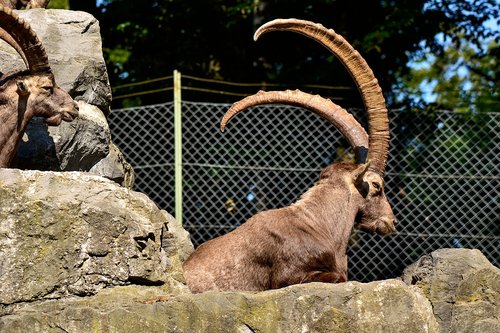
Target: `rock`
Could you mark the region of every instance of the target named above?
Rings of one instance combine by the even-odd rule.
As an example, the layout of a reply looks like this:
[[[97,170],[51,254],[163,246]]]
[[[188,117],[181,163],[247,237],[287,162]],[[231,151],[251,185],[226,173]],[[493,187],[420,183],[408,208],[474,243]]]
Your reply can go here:
[[[312,332],[379,332],[390,333],[437,332],[437,327],[430,304],[426,299],[397,279],[364,284],[355,282],[340,284],[330,284],[314,283],[258,293],[207,293],[194,295],[186,292],[176,294],[168,293],[157,288],[133,286],[108,289],[85,299],[71,299],[27,305],[15,314],[0,317],[0,331],[5,332],[43,332],[56,327],[65,332],[88,332],[92,331],[129,332]]]
[[[33,10],[16,11],[19,16],[27,21],[40,39],[48,55],[49,61],[57,82],[65,90],[76,100],[81,100],[93,105],[98,106],[105,115],[109,113],[111,101],[111,90],[102,51],[102,45],[98,21],[90,14],[78,11],[58,10],[32,9]],[[25,66],[20,57],[10,46],[2,42],[0,46],[0,57],[1,71],[6,72],[16,69],[23,69]]]
[[[109,146],[109,153],[106,157],[102,159],[90,169],[90,172],[99,175],[103,176],[125,187],[130,189],[133,187],[135,179],[135,173],[132,167],[125,159],[125,158],[119,149],[111,142]]]
[[[441,332],[451,333],[466,332],[500,332],[500,280],[500,270],[492,265],[480,251],[465,249],[441,249],[421,258],[405,270],[402,279],[408,284],[417,286],[433,305],[434,312],[441,328]]]
[[[176,252],[179,256],[179,261],[184,262],[194,250],[193,245],[191,241],[190,234],[184,229],[182,225],[177,222],[173,216],[164,211],[162,211],[167,222],[166,227],[168,233],[164,233],[163,237],[165,241],[164,244],[169,244],[173,245],[172,248],[166,249],[164,246],[164,250],[168,253],[172,252]]]
[[[455,302],[453,305],[452,319],[450,327],[450,332],[455,333],[471,333],[500,332],[500,275],[498,269],[484,268],[472,274],[465,279],[456,290],[455,297]]]
[[[5,307],[17,303],[73,296],[93,295],[103,288],[130,284],[163,285],[172,283],[173,277],[177,277],[182,283],[182,270],[178,258],[183,256],[174,245],[164,243],[168,240],[175,243],[175,236],[165,237],[162,233],[170,233],[169,228],[172,218],[160,210],[145,195],[128,190],[104,178],[77,172],[58,173],[54,172],[24,171],[13,169],[0,169],[0,284],[2,288],[0,295],[0,304]]]
[[[60,171],[88,171],[109,154],[109,148],[111,143],[109,126],[101,110],[83,101],[78,101],[79,117],[70,123],[64,122],[59,126],[55,127],[46,125],[41,118],[34,118],[28,125],[27,130],[18,149],[17,155],[11,164],[12,168]]]

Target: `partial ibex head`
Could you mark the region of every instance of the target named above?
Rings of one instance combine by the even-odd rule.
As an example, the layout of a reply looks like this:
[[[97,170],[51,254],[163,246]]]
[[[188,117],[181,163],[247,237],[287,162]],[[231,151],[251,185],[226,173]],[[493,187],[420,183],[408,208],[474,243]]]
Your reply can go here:
[[[364,197],[364,202],[361,206],[357,218],[357,223],[356,227],[364,231],[371,233],[377,233],[381,235],[386,235],[394,233],[396,230],[396,219],[384,191],[384,182],[381,176],[374,172],[367,170],[362,177],[357,185],[360,192]]]
[[[330,182],[334,186],[344,183],[350,188],[351,196],[354,196],[359,204],[355,222],[355,227],[369,233],[377,233],[381,235],[387,235],[395,232],[396,219],[384,192],[384,182],[382,177],[376,173],[369,170],[370,162],[362,164],[334,163],[322,169],[320,177],[320,182]]]
[[[363,164],[357,164],[335,163],[328,166],[321,172],[321,179],[327,178],[335,182],[343,181],[335,178],[348,178],[347,181],[351,187],[353,192],[361,197],[361,201],[356,218],[356,226],[357,228],[370,233],[377,233],[381,235],[387,235],[395,232],[396,219],[384,191],[384,182],[382,177],[369,169],[370,162]]]
[[[78,114],[78,107],[69,94],[59,87],[56,83],[51,69],[49,64],[47,55],[43,46],[38,38],[27,22],[20,18],[14,13],[10,9],[0,6],[0,38],[4,40],[16,50],[22,58],[28,69],[27,71],[16,73],[2,79],[2,83],[13,82],[17,85],[16,91],[19,99],[19,106],[25,109],[29,116],[39,116],[45,118],[45,122],[49,125],[59,125],[62,120],[67,121],[72,121]]]
[[[69,122],[75,119],[78,115],[78,107],[72,98],[61,88],[56,84],[52,73],[34,75],[20,76],[15,79],[20,103],[25,103],[25,108],[26,112],[33,116],[43,117],[46,124],[50,126],[58,126],[63,120]]]
[[[235,115],[246,108],[262,104],[287,104],[299,106],[309,109],[331,122],[346,138],[353,148],[356,155],[356,164],[350,165],[342,163],[332,164],[322,171],[321,178],[347,177],[358,193],[362,198],[357,219],[359,228],[369,232],[374,232],[384,235],[394,232],[396,220],[385,194],[383,177],[388,153],[389,139],[389,124],[385,102],[381,89],[372,71],[366,62],[356,50],[341,36],[319,24],[295,19],[278,19],[265,24],[256,31],[254,38],[256,40],[263,34],[270,31],[281,30],[298,32],[320,43],[332,52],[345,66],[353,78],[361,94],[368,116],[368,135],[357,121],[341,107],[318,96],[313,96],[299,91],[289,92],[260,92],[235,103],[225,114],[221,122],[221,131],[225,128],[228,121]]]

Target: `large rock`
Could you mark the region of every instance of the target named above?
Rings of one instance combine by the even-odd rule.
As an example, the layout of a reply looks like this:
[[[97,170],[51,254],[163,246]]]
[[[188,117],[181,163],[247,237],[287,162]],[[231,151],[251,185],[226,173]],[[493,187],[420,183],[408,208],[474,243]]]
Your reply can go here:
[[[95,164],[92,167],[89,171],[92,173],[103,176],[118,183],[119,184],[130,189],[133,187],[135,179],[135,173],[132,167],[126,160],[124,156],[121,152],[118,147],[111,142],[109,148],[109,153],[105,157]]]
[[[175,229],[174,219],[158,209],[145,195],[128,190],[104,178],[76,172],[62,173],[0,169],[0,284],[1,288],[0,303],[7,309],[9,305],[63,297],[92,295],[104,288],[132,284],[157,285],[172,284],[172,279],[183,282],[181,260],[187,255],[178,252],[176,235],[168,230]]]
[[[500,270],[491,264],[479,250],[459,249],[442,249],[433,252],[429,255],[423,257],[404,271],[403,280],[408,284],[417,286],[433,305],[434,312],[443,333],[473,333],[500,332]]]
[[[0,332],[45,332],[57,327],[60,332],[203,332],[270,332],[274,333],[305,332],[330,332],[389,333],[438,332],[430,303],[422,296],[397,279],[364,284],[355,282],[334,285],[317,283],[292,286],[287,288],[259,293],[208,293],[195,295],[187,293],[174,294],[150,287],[120,287],[102,291],[98,295],[84,299],[71,299],[27,305],[17,313],[0,318]]]
[[[186,231],[167,213],[158,209],[146,196],[126,189],[111,181],[84,173],[72,172],[64,173],[0,169],[0,332],[274,332],[360,332],[451,333],[468,332],[495,333],[499,331],[499,269],[491,265],[478,250],[448,249],[436,251],[422,258],[406,270],[402,278],[368,283],[351,282],[339,284],[311,283],[258,293],[242,292],[209,292],[202,294],[191,294],[185,284],[181,265],[193,249]]]

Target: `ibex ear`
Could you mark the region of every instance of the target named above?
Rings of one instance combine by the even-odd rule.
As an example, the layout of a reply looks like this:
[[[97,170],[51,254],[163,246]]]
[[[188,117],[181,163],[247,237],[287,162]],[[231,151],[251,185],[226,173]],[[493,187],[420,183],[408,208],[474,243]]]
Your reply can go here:
[[[363,177],[366,172],[367,171],[370,164],[369,160],[367,163],[361,164],[355,169],[352,172],[352,177],[355,183],[357,183],[363,180]]]
[[[369,160],[368,162],[364,164],[360,164],[357,168],[352,171],[351,174],[352,180],[354,184],[363,197],[365,197],[368,191],[368,184],[362,180],[370,164]]]
[[[18,95],[22,96],[26,96],[29,95],[29,89],[25,82],[23,80],[19,80],[16,82],[17,86],[17,91]]]

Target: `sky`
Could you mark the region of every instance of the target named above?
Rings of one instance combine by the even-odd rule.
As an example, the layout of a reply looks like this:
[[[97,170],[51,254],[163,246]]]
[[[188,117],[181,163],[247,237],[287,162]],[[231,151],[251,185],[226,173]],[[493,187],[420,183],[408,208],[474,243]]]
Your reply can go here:
[[[437,82],[433,82],[423,81],[420,85],[421,97],[428,103],[435,102],[437,97],[433,90]],[[426,61],[419,61],[411,60],[408,64],[409,68],[416,69],[428,68],[434,60],[435,58],[431,53],[427,57]],[[500,35],[500,29],[499,22],[498,18],[492,18],[484,23],[484,26],[489,28],[494,31],[497,31]],[[462,77],[466,77],[469,75],[469,71],[466,66],[462,66],[458,68],[458,74]],[[447,43],[443,38],[442,34],[438,34],[436,37],[443,44]],[[485,47],[487,46],[490,40],[485,40],[484,43]]]

